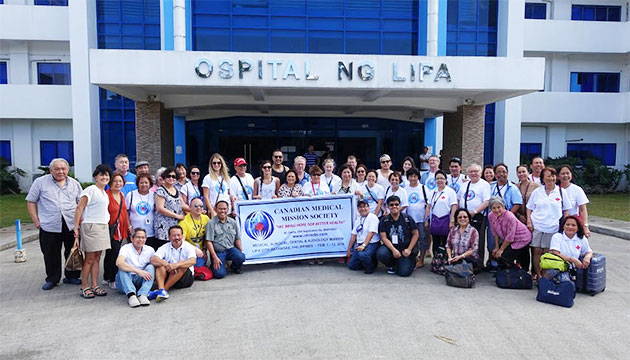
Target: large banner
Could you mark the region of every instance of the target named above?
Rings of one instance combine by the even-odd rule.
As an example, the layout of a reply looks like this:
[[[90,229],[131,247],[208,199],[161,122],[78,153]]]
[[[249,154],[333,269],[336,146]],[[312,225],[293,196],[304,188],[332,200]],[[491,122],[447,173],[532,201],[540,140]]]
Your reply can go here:
[[[236,209],[240,223],[241,239],[246,259],[246,264],[252,264],[329,257],[345,257],[355,214],[354,195],[342,195],[261,200],[239,201]]]

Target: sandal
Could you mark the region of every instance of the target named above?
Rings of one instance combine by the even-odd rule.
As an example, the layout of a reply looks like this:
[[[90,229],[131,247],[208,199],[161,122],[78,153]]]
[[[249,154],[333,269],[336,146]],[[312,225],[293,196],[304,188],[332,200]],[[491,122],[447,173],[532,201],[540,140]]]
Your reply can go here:
[[[95,295],[91,288],[89,287],[88,287],[84,289],[81,289],[81,297],[85,299],[91,299],[95,297]]]
[[[102,289],[98,286],[92,289],[94,295],[99,296],[105,296],[107,295],[107,291],[103,289]]]

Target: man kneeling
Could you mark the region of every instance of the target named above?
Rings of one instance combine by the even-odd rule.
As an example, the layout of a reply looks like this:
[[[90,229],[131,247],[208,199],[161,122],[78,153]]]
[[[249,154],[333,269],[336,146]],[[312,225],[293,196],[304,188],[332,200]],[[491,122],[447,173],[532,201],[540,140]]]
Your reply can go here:
[[[141,305],[146,306],[150,305],[148,296],[154,281],[155,268],[151,263],[151,259],[155,252],[152,247],[145,245],[146,241],[146,231],[142,228],[136,228],[132,238],[132,242],[121,247],[115,264],[119,268],[115,280],[118,291],[127,295],[129,305],[133,308]]]
[[[227,216],[228,209],[228,205],[226,201],[220,200],[215,205],[216,216],[209,221],[206,228],[206,246],[211,255],[212,270],[214,279],[220,279],[226,276],[226,260],[232,260],[231,270],[238,275],[242,273],[242,265],[245,260],[245,255],[242,251],[242,247],[239,232],[239,228],[235,220]]]
[[[168,233],[170,242],[161,246],[155,253],[151,259],[152,263],[155,267],[156,282],[159,290],[152,291],[149,295],[149,299],[156,298],[158,302],[169,298],[168,290],[172,288],[186,288],[191,286],[194,280],[193,273],[193,269],[196,262],[196,248],[189,243],[183,241],[183,230],[178,224],[170,227]]]
[[[415,221],[405,214],[400,212],[400,199],[394,195],[387,198],[387,204],[391,212],[380,219],[379,230],[381,240],[383,244],[376,252],[377,259],[388,268],[388,274],[397,274],[404,277],[411,275],[415,267],[415,262],[418,252],[416,245],[418,240],[419,234]]]
[[[378,235],[379,218],[374,213],[370,212],[368,203],[364,200],[358,200],[358,210],[360,217],[351,233],[351,236],[347,251],[348,255],[348,268],[351,270],[357,270],[364,269],[364,273],[369,274],[373,273],[375,268],[377,267],[376,252],[380,246],[380,241]]]

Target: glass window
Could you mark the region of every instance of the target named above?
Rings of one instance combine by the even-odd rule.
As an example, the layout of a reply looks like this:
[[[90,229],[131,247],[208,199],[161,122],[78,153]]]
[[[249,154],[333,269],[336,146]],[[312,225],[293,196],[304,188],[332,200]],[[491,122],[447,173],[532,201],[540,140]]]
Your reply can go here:
[[[520,152],[521,164],[530,163],[533,159],[533,158],[538,156],[542,156],[542,143],[520,143]]]
[[[447,55],[452,56],[496,56],[498,4],[498,0],[448,0],[447,7]]]
[[[582,164],[585,164],[587,159],[598,159],[603,165],[610,166],[614,166],[616,162],[616,143],[569,143],[567,146],[567,157],[573,157],[581,160]]]
[[[546,19],[546,3],[526,3],[525,6],[525,18],[528,19]]]
[[[38,63],[38,84],[43,85],[71,85],[70,63]]]
[[[11,149],[11,145],[9,140],[1,140],[0,143],[0,157],[1,157],[7,160],[10,166],[12,164]]]
[[[572,20],[583,21],[612,21],[617,22],[621,21],[621,6],[614,6],[576,5],[572,5]]]
[[[35,0],[34,3],[34,5],[39,5],[58,6],[67,6],[68,4],[68,0]]]
[[[8,83],[7,68],[7,62],[0,62],[0,84],[6,84]]]
[[[192,0],[193,50],[253,51],[327,53],[386,54],[417,55],[418,23],[418,0],[412,0],[264,0],[221,0],[211,1],[212,7],[207,0]]]
[[[160,38],[160,0],[97,0],[97,15],[98,47],[102,49],[134,49],[157,50],[161,49]]]
[[[495,103],[486,105],[485,110],[484,142],[484,164],[494,164],[494,145],[495,123]]]
[[[58,158],[64,158],[70,163],[71,167],[74,163],[73,141],[40,141],[40,166],[48,166],[53,159]]]
[[[620,73],[601,73],[579,72],[571,72],[570,81],[570,92],[596,92],[615,93],[620,92]]]

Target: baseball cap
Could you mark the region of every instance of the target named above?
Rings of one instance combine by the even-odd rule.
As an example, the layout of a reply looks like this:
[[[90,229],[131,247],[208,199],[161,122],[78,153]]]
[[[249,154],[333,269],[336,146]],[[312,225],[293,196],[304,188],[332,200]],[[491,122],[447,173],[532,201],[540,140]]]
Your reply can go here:
[[[244,158],[236,158],[234,162],[234,166],[247,165],[247,163]]]
[[[148,161],[138,161],[137,163],[136,161],[135,168],[137,168],[141,166],[147,165],[147,166],[149,165]]]

